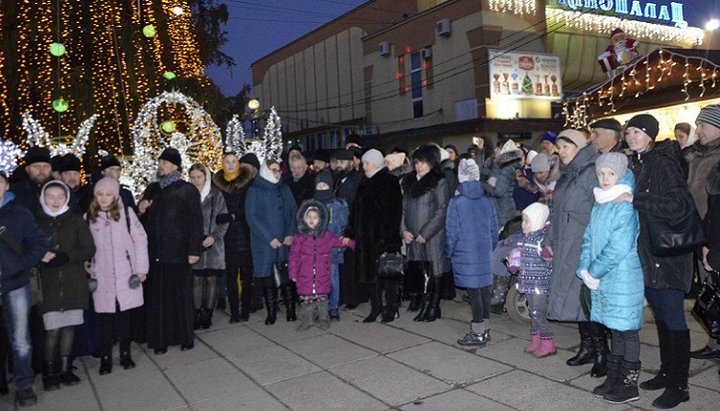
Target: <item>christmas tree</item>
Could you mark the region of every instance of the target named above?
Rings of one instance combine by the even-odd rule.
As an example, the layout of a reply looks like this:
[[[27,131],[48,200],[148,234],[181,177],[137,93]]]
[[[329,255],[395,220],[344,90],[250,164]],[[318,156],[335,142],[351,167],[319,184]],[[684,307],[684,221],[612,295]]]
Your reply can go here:
[[[102,149],[113,154],[132,154],[131,128],[140,108],[149,100],[165,90],[177,89],[191,96],[202,104],[211,102],[217,108],[217,101],[224,100],[218,90],[205,75],[204,66],[210,63],[233,63],[218,49],[224,42],[224,32],[196,30],[195,25],[218,27],[207,22],[208,10],[226,12],[212,15],[227,22],[227,9],[208,0],[20,0],[4,1],[0,11],[0,103],[0,136],[12,139],[25,148],[27,144],[22,126],[22,115],[29,112],[53,138],[76,135],[82,122],[94,114],[98,115],[89,140],[88,153],[97,157],[97,150]],[[188,114],[182,108],[167,105],[159,108],[162,118],[172,119],[181,129]],[[201,20],[193,11],[207,12]],[[216,46],[204,49],[203,40]]]

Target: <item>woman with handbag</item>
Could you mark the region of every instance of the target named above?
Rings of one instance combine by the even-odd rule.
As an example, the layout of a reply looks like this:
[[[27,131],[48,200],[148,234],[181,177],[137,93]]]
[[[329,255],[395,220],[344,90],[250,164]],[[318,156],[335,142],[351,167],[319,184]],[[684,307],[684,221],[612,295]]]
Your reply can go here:
[[[640,231],[638,242],[638,252],[642,263],[645,281],[645,297],[652,307],[659,335],[661,366],[657,376],[640,384],[640,388],[647,390],[666,390],[651,404],[658,408],[672,408],[681,403],[689,400],[688,385],[690,338],[685,318],[684,305],[684,296],[690,289],[692,277],[692,250],[673,255],[661,256],[653,248],[658,236],[652,233],[670,224],[680,216],[687,214],[694,205],[689,194],[683,171],[680,148],[677,142],[668,140],[656,143],[655,139],[659,131],[659,123],[652,115],[640,114],[630,119],[626,126],[625,136],[629,147],[634,153],[630,167],[637,180],[635,194],[623,194],[614,201],[630,201],[639,213]]]
[[[415,171],[405,176],[400,183],[403,191],[401,230],[403,240],[407,246],[407,257],[409,262],[407,275],[416,277],[416,281],[423,281],[427,284],[419,293],[425,293],[425,300],[413,321],[431,322],[441,317],[440,303],[442,274],[450,271],[449,261],[445,254],[445,221],[450,192],[448,183],[440,166],[440,153],[436,145],[425,145],[416,149],[412,156]],[[412,262],[422,262],[421,266]],[[411,269],[419,266],[423,269]]]
[[[195,311],[194,324],[195,331],[200,328],[207,329],[212,325],[212,317],[217,297],[217,280],[226,267],[224,238],[228,228],[228,223],[218,224],[216,220],[218,215],[227,214],[228,210],[223,196],[219,189],[211,185],[211,174],[208,168],[201,164],[195,164],[190,168],[189,175],[191,183],[200,191],[201,205],[203,216],[203,229],[205,236],[202,243],[203,251],[198,262],[193,265],[193,299]]]
[[[100,375],[112,373],[112,355],[113,339],[117,336],[119,340],[120,364],[125,370],[136,367],[130,352],[130,328],[134,310],[144,304],[142,283],[147,275],[149,264],[146,232],[131,207],[125,207],[120,198],[120,186],[116,179],[104,177],[94,185],[94,196],[87,214],[88,223],[96,246],[96,251],[91,267],[91,276],[97,280],[97,289],[92,295],[95,310],[98,314],[101,325],[101,362],[99,371]]]
[[[286,309],[287,321],[296,321],[295,307],[296,295],[294,283],[287,278],[288,249],[297,230],[296,219],[297,205],[288,186],[281,181],[281,166],[276,160],[268,160],[261,163],[259,175],[248,189],[245,208],[247,221],[250,228],[252,257],[254,270],[253,274],[255,279],[262,284],[264,298],[267,311],[266,325],[274,324],[277,316],[277,308],[278,286],[282,291]],[[278,285],[274,277],[275,272],[283,274]]]
[[[40,308],[46,333],[44,358],[43,383],[45,391],[59,389],[61,383],[65,385],[76,385],[81,381],[73,372],[72,360],[75,326],[83,324],[83,310],[87,309],[89,304],[87,276],[83,264],[90,260],[95,253],[95,247],[92,236],[85,221],[69,208],[70,190],[65,184],[57,180],[52,180],[44,185],[41,192],[40,201],[42,209],[37,218],[39,227],[49,239],[50,249],[41,260],[40,273],[42,280],[43,301]],[[57,368],[58,347],[60,352],[61,368]]]

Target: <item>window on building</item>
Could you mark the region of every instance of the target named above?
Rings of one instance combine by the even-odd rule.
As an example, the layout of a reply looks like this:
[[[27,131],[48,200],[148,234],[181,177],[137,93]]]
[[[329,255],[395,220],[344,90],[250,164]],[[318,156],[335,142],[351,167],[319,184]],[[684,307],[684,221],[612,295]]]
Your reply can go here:
[[[423,67],[422,66],[422,57],[420,52],[411,53],[411,68],[410,72],[412,108],[413,118],[418,118],[423,116],[423,112],[422,89],[423,89],[422,76]]]

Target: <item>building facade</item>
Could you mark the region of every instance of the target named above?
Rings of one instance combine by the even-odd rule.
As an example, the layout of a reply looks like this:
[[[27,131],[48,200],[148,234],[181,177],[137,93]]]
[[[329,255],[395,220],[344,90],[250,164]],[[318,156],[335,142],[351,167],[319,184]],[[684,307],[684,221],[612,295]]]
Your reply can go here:
[[[480,136],[527,140],[548,130],[559,130],[563,125],[561,105],[562,95],[576,95],[589,86],[608,78],[597,58],[610,45],[610,33],[617,28],[623,29],[628,37],[637,39],[636,51],[641,56],[656,47],[702,47],[705,32],[687,25],[683,18],[682,4],[668,1],[598,0],[374,0],[366,3],[322,27],[267,55],[252,65],[254,93],[265,107],[275,106],[283,119],[287,143],[299,143],[308,151],[321,147],[338,147],[349,133],[357,133],[370,145],[386,148],[398,145],[411,149],[428,141],[456,144],[462,150]],[[539,75],[523,65],[523,61],[539,66],[549,61],[557,65],[557,75]],[[520,70],[499,73],[493,68],[519,55]]]

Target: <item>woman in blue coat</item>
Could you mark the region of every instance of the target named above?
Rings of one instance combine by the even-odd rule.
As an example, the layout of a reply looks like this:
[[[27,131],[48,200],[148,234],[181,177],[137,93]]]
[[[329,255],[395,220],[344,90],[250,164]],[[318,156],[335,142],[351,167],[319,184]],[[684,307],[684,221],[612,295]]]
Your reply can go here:
[[[467,289],[471,300],[472,320],[470,331],[462,338],[458,340],[458,344],[468,346],[484,345],[489,338],[489,311],[493,280],[492,271],[492,252],[497,243],[498,227],[495,208],[491,199],[486,196],[483,186],[479,179],[479,168],[473,159],[463,159],[458,166],[458,194],[450,200],[446,218],[446,239],[445,252],[451,261],[456,285]]]
[[[265,302],[268,314],[264,324],[270,325],[275,323],[277,312],[277,286],[274,282],[273,275],[273,267],[275,263],[288,263],[288,248],[292,243],[292,239],[297,229],[295,217],[297,210],[297,205],[288,186],[281,181],[281,169],[279,163],[274,160],[269,160],[261,164],[259,175],[248,189],[245,206],[246,219],[250,229],[251,249],[254,271],[252,275],[262,283]],[[282,290],[287,312],[287,321],[295,321],[295,294],[294,283],[287,278],[282,278],[280,286]]]
[[[640,348],[639,331],[643,323],[644,277],[637,249],[637,240],[639,233],[639,219],[634,207],[628,202],[613,202],[624,193],[632,194],[635,183],[633,173],[627,172],[628,160],[623,153],[609,153],[601,155],[596,161],[595,167],[600,186],[594,189],[595,200],[589,224],[585,230],[577,274],[591,291],[591,320],[605,325],[612,333],[611,353],[607,358],[607,380],[592,392],[615,404],[630,402],[639,399],[637,384],[640,370],[639,352]]]

